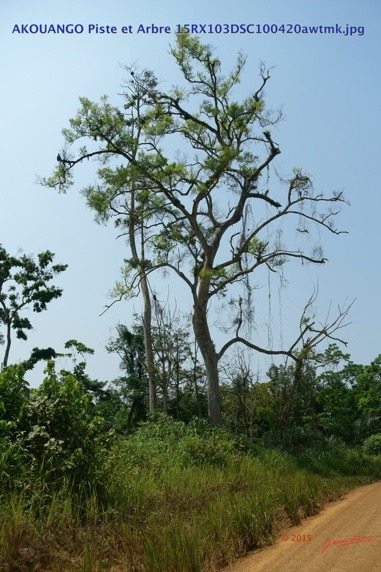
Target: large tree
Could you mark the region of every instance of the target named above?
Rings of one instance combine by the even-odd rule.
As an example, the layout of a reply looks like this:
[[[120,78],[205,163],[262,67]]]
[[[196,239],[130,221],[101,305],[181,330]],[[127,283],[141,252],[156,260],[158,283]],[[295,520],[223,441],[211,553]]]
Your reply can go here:
[[[12,342],[12,333],[15,333],[17,338],[27,340],[27,331],[33,328],[29,317],[23,316],[23,312],[31,306],[33,311],[39,313],[47,309],[47,304],[62,295],[62,289],[50,283],[56,275],[66,270],[67,265],[59,264],[53,264],[54,254],[48,250],[38,254],[37,259],[27,255],[11,256],[0,244],[0,325],[5,327],[5,336],[1,336],[5,344],[5,350],[2,367],[7,366]],[[32,355],[34,362],[39,360],[37,347]]]
[[[208,379],[209,414],[214,423],[221,424],[221,409],[219,385],[219,361],[234,344],[243,344],[259,352],[289,356],[297,361],[326,336],[330,337],[347,312],[341,310],[337,321],[317,327],[311,320],[303,319],[297,336],[287,349],[273,350],[243,334],[243,326],[250,314],[250,306],[253,302],[250,276],[264,269],[276,272],[287,260],[296,259],[305,263],[324,264],[326,260],[319,248],[291,248],[284,243],[278,230],[281,221],[293,217],[302,237],[314,226],[335,234],[340,234],[332,221],[344,199],[341,192],[328,197],[314,193],[310,178],[299,169],[284,183],[271,188],[267,177],[270,166],[281,151],[270,130],[280,120],[280,114],[265,110],[264,89],[271,76],[262,65],[258,89],[238,100],[236,93],[246,59],[240,54],[232,71],[226,76],[221,75],[221,62],[209,45],[202,44],[198,37],[180,33],[171,52],[180,70],[183,85],[164,92],[153,72],[125,68],[128,74],[123,95],[123,107],[118,109],[105,98],[98,104],[81,97],[81,108],[64,133],[66,143],[54,175],[44,183],[65,191],[72,182],[74,168],[86,159],[97,159],[101,164],[98,173],[99,183],[83,190],[89,204],[103,220],[115,216],[115,222],[130,239],[132,254],[125,267],[125,284],[119,286],[119,295],[130,294],[132,287],[140,286],[147,304],[147,276],[160,268],[172,271],[186,286],[193,302],[192,320],[195,336],[204,360]],[[231,324],[227,324],[229,316],[225,313],[224,320],[229,337],[217,350],[211,330],[211,310],[214,301],[228,296],[235,311]],[[132,245],[139,229],[140,251]]]

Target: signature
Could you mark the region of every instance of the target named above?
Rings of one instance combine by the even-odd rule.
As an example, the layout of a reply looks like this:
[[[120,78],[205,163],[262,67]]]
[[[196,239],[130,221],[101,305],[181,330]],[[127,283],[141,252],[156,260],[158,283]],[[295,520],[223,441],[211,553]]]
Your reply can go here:
[[[322,554],[326,552],[330,546],[347,546],[353,544],[357,544],[365,542],[369,542],[375,540],[375,538],[371,537],[362,537],[364,538],[356,537],[351,537],[353,538],[330,541],[332,540],[328,539],[327,539],[324,544],[321,553]]]

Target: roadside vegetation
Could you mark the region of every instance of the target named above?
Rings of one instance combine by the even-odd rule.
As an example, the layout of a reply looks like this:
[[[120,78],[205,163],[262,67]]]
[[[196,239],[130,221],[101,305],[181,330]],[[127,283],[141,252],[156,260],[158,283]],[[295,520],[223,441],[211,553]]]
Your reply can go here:
[[[84,371],[84,364],[76,365],[73,372],[56,372],[54,362],[48,362],[45,378],[38,389],[29,389],[22,366],[9,366],[0,373],[1,430],[0,453],[0,570],[5,572],[20,571],[174,571],[217,570],[249,550],[272,542],[282,525],[301,522],[302,517],[316,513],[328,501],[337,498],[352,487],[381,479],[381,456],[371,449],[379,444],[379,435],[366,438],[363,444],[345,443],[342,437],[311,429],[309,420],[283,427],[283,431],[264,430],[259,425],[264,406],[258,408],[253,424],[254,433],[251,437],[238,427],[217,428],[206,419],[194,417],[187,422],[159,413],[124,429],[120,420],[128,418],[127,405],[120,402],[122,412],[118,422],[115,393],[110,392],[108,408],[106,395],[100,393],[100,384],[93,381],[93,393],[84,386],[92,386]],[[226,386],[226,425],[232,413],[232,386]]]

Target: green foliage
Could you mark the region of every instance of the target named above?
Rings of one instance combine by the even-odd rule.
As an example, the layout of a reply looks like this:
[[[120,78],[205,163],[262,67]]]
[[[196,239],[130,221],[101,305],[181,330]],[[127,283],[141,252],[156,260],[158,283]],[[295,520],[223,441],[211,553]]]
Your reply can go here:
[[[381,360],[379,355],[370,365],[364,366],[351,362],[348,355],[341,354],[330,360],[331,365],[318,377],[317,399],[322,409],[318,416],[325,433],[339,437],[349,443],[360,443],[368,436],[378,432],[381,420]],[[346,364],[340,370],[337,366],[342,358]]]
[[[81,355],[82,357],[86,355],[91,355],[95,354],[93,349],[88,347],[84,344],[74,339],[70,339],[72,340],[68,340],[65,344],[65,349],[69,349],[73,348],[73,349],[76,353]],[[72,354],[67,354],[71,357]]]
[[[359,411],[355,393],[351,387],[347,385],[342,376],[335,374],[330,373],[319,378],[319,388],[317,393],[317,397],[321,410],[318,415],[319,422],[323,431],[327,435],[331,435],[339,438],[349,443],[357,442],[359,429],[358,425],[359,417]]]
[[[225,466],[239,451],[239,441],[222,429],[217,428],[206,421],[196,418],[187,425],[166,416],[156,414],[147,422],[142,424],[136,432],[126,439],[119,441],[112,450],[109,461],[118,473],[126,472],[134,475],[152,471],[156,474],[161,474],[171,466],[183,467],[208,465]]]
[[[285,427],[282,429],[275,429],[264,432],[261,438],[261,444],[266,447],[270,448],[275,447],[285,451],[293,452],[302,451],[307,448],[319,447],[323,446],[326,442],[321,432],[314,430],[307,426],[299,426],[297,425],[292,427]]]
[[[16,366],[9,366],[0,371],[0,422],[5,429],[5,426],[11,427],[16,425],[19,419],[22,409],[27,402],[29,391],[29,386],[24,376],[25,374],[25,369],[20,365]]]
[[[265,254],[267,246],[268,246],[265,242],[261,241],[257,236],[254,236],[251,240],[248,245],[247,252],[251,254],[256,258],[259,259]]]
[[[181,442],[180,447],[180,453],[183,457],[183,461],[187,466],[188,464],[197,466],[208,465],[225,466],[231,458],[234,451],[234,442],[230,439],[223,439],[218,437],[206,439],[200,436],[194,435],[195,436],[190,435],[185,437]]]
[[[156,298],[154,304],[155,320],[152,324],[151,331],[153,351],[155,360],[155,380],[157,385],[158,411],[182,421],[188,422],[195,416],[207,415],[207,406],[203,382],[203,370],[198,363],[190,340],[189,332],[186,326],[182,326],[180,318],[175,311],[173,315],[164,309]],[[142,321],[135,316],[136,320],[131,329],[121,324],[116,327],[117,335],[111,339],[106,347],[107,351],[115,353],[121,358],[120,365],[123,375],[112,381],[111,388],[120,397],[122,406],[117,417],[117,429],[121,432],[129,432],[140,423],[146,420],[148,411],[148,379]]]
[[[83,383],[72,374],[64,371],[60,376],[55,372],[54,362],[48,362],[45,378],[39,388],[30,390],[24,379],[24,369],[20,366],[9,366],[0,373],[0,464],[4,469],[0,492],[7,490],[28,490],[32,481],[43,483],[49,488],[67,480],[77,487],[87,482],[92,487],[101,486],[100,468],[110,440],[113,436],[113,432],[106,429],[105,420],[97,414],[91,393],[86,392]]]
[[[136,324],[131,332],[124,324],[119,324],[116,329],[118,334],[108,342],[106,348],[109,353],[116,353],[120,358],[120,367],[124,375],[114,380],[112,385],[115,389],[116,394],[120,397],[122,407],[120,407],[116,425],[121,430],[130,430],[138,423],[145,420],[147,415],[148,380],[145,362],[145,358],[144,339],[141,325]]]
[[[105,419],[93,415],[93,406],[90,394],[85,392],[82,384],[71,374],[64,374],[61,378],[56,374],[53,362],[49,362],[46,372],[46,377],[39,388],[31,391],[30,399],[23,409],[20,424],[23,434],[23,445],[37,467],[43,467],[44,472],[51,480],[69,478],[78,483],[83,480],[96,478],[97,465],[102,448],[106,444],[108,436],[105,430]]]
[[[308,470],[326,477],[331,478],[339,475],[371,477],[377,479],[381,478],[381,464],[377,461],[368,456],[370,453],[356,449],[350,448],[340,439],[332,438],[324,443],[316,444],[309,449],[299,452],[296,458],[299,466]]]
[[[253,383],[251,370],[243,367],[238,371],[234,370],[234,364],[230,365],[231,383],[223,387],[223,396],[224,420],[229,428],[239,434],[245,433],[254,442],[262,441],[266,446],[274,446],[286,450],[301,450],[307,447],[320,447],[332,438],[351,445],[360,445],[366,437],[378,432],[381,417],[380,386],[381,373],[379,356],[368,366],[351,363],[349,354],[344,354],[333,343],[323,354],[315,355],[305,361],[302,368],[298,370],[295,366],[271,366],[268,373],[269,381],[260,383]],[[323,373],[317,375],[317,366],[324,368]]]
[[[62,289],[48,283],[57,275],[66,270],[67,265],[59,264],[53,264],[54,254],[49,251],[40,252],[35,261],[32,256],[23,255],[16,257],[9,255],[0,244],[0,325],[7,328],[6,347],[3,365],[7,366],[8,362],[11,343],[11,331],[15,332],[18,339],[27,340],[26,331],[32,329],[32,324],[28,317],[24,317],[20,314],[31,305],[33,311],[39,313],[47,309],[47,304],[62,295]],[[4,335],[0,338],[4,340]]]
[[[360,425],[360,433],[364,438],[378,432],[381,425],[381,355],[379,355],[369,365],[358,368],[354,390],[361,416]]]
[[[30,357],[26,360],[22,362],[22,366],[27,370],[33,369],[36,364],[40,361],[47,361],[53,359],[57,357],[57,355],[54,349],[50,347],[46,348],[40,348],[36,347],[32,349]]]
[[[257,448],[254,453],[243,453],[236,437],[201,419],[195,419],[187,425],[164,416],[156,415],[127,438],[115,436],[107,443],[96,438],[96,447],[93,451],[98,459],[97,478],[91,470],[83,471],[74,487],[71,473],[66,471],[66,478],[57,480],[54,487],[46,488],[43,471],[34,475],[30,457],[19,460],[19,493],[14,495],[15,487],[6,492],[3,481],[0,499],[0,560],[6,570],[55,570],[58,562],[61,568],[82,570],[137,569],[165,571],[170,570],[200,570],[225,566],[235,557],[272,541],[286,518],[293,523],[298,523],[306,516],[315,514],[327,501],[336,498],[351,487],[381,476],[381,460],[349,449],[341,442],[331,442],[328,446],[291,455],[280,451]],[[79,429],[91,434],[85,425],[74,427],[76,421],[68,418],[70,409],[74,416],[89,416],[86,397],[75,380],[57,376],[50,363],[40,396],[46,396],[46,412],[41,418],[69,423],[72,438]],[[9,475],[9,462],[13,463],[17,453],[14,449],[8,456],[0,455],[0,469]],[[65,404],[65,413],[54,402],[59,397]],[[105,486],[102,495],[96,485],[99,477]],[[56,448],[55,452],[65,463],[68,459]],[[37,440],[45,437],[37,432],[34,437],[37,450]],[[57,407],[56,416],[47,412]]]
[[[374,434],[365,439],[362,447],[364,452],[369,455],[381,455],[381,433],[377,433],[379,434]]]
[[[269,386],[274,399],[277,419],[272,429],[278,430],[282,428],[286,428],[292,430],[296,427],[306,426],[315,431],[318,427],[316,392],[316,375],[315,371],[308,362],[302,362],[300,366],[294,365],[287,366],[283,365],[278,366],[272,365],[267,374],[269,378]]]

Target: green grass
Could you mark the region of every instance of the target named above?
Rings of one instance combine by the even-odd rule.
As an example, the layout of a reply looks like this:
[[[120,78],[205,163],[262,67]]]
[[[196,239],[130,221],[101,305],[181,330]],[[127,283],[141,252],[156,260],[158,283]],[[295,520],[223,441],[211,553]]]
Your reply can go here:
[[[51,492],[38,481],[23,493],[4,493],[1,500],[0,523],[0,572],[56,572],[60,571],[99,572],[145,571],[154,572],[195,572],[219,569],[248,550],[271,543],[284,523],[299,523],[302,518],[315,513],[328,501],[357,485],[381,478],[381,458],[366,456],[339,446],[292,456],[276,450],[257,449],[255,453],[242,453],[227,433],[209,432],[192,435],[183,428],[175,426],[166,433],[147,426],[128,439],[115,444],[104,468],[105,496],[101,499],[90,493],[88,483],[82,493],[65,483]]]

